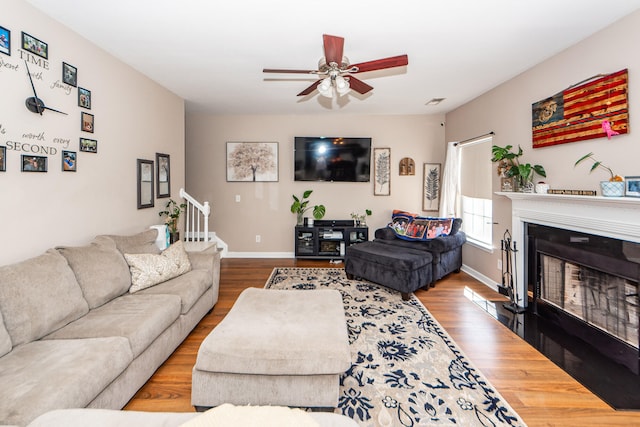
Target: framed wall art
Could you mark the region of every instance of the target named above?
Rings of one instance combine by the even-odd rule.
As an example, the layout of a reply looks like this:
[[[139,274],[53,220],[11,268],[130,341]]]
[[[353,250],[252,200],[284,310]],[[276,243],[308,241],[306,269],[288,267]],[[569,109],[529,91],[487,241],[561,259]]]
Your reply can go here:
[[[439,209],[441,189],[441,163],[424,163],[423,168],[423,208],[422,206],[423,211],[438,211]]]
[[[81,130],[85,132],[94,133],[94,117],[91,113],[81,112]]]
[[[63,62],[62,75],[62,79],[64,83],[76,87],[77,85],[77,68],[67,63]]]
[[[390,196],[390,177],[391,173],[390,168],[391,168],[390,157],[390,148],[374,148],[374,196]]]
[[[154,162],[151,160],[137,159],[137,209],[149,208],[154,206],[154,187],[153,176]]]
[[[157,167],[156,178],[157,198],[163,198],[170,197],[170,155],[161,153],[156,153],[156,163]]]
[[[11,31],[1,26],[0,27],[0,53],[2,53],[9,56],[11,55]]]
[[[549,97],[532,104],[532,146],[535,148],[605,137],[610,138],[614,135],[628,133],[629,112],[628,99],[628,71],[626,69],[607,75],[598,75],[586,80],[587,83],[579,83]]]
[[[78,106],[91,110],[91,91],[87,89],[80,87],[78,87]]]
[[[625,176],[625,196],[632,197],[640,197],[640,176]]]
[[[0,172],[5,172],[6,170],[6,146],[0,146]]]
[[[67,172],[77,172],[77,153],[74,151],[70,151],[62,150],[62,171]]]
[[[85,152],[93,153],[97,153],[97,149],[98,141],[93,139],[81,138],[79,140],[80,151]]]
[[[226,165],[227,182],[278,182],[278,142],[227,142]]]
[[[21,155],[21,171],[26,172],[47,172],[48,168],[48,158],[45,156]]]
[[[30,52],[43,58],[48,60],[48,44],[22,31],[22,49],[26,51]]]

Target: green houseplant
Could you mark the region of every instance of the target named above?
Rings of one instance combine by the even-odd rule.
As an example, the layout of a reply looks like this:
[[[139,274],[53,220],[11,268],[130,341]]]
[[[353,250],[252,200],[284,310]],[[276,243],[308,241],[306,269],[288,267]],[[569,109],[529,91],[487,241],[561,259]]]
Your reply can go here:
[[[492,162],[500,162],[504,170],[504,176],[508,178],[514,177],[520,186],[521,191],[533,191],[533,179],[536,174],[546,178],[546,172],[543,166],[539,165],[533,165],[529,163],[520,163],[519,159],[523,153],[522,149],[519,145],[517,153],[510,150],[514,147],[510,145],[503,147],[492,145]]]
[[[608,181],[600,181],[602,196],[615,197],[620,197],[624,195],[624,179],[620,176],[614,173],[612,169],[594,158],[594,154],[592,152],[583,156],[575,162],[574,167],[587,159],[593,162],[589,172],[593,172],[595,169],[600,168],[604,169],[609,173],[610,177]]]
[[[351,218],[355,221],[355,225],[358,226],[366,226],[366,216],[370,216],[372,214],[372,210],[366,209],[364,214],[360,214],[356,212],[353,212],[350,214]]]
[[[294,201],[293,202],[290,208],[291,212],[297,214],[297,225],[303,225],[304,219],[304,213],[309,210],[313,208],[313,216],[315,219],[319,219],[323,218],[326,212],[326,209],[324,205],[319,205],[309,206],[310,200],[307,200],[313,191],[314,190],[306,190],[299,199],[296,195],[292,195]]]
[[[174,243],[175,241],[179,240],[178,224],[180,216],[185,211],[187,206],[185,203],[179,204],[175,201],[170,198],[165,206],[165,210],[159,212],[159,216],[166,216],[165,223],[169,229],[170,237],[170,243]]]

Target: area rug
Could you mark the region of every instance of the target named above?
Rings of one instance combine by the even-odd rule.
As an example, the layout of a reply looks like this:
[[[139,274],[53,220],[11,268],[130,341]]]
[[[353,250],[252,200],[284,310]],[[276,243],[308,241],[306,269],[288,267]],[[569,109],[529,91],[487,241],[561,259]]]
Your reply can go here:
[[[352,356],[352,367],[341,377],[339,403],[336,411],[353,419],[361,426],[428,426],[435,425],[486,426],[525,426],[524,422],[476,368],[470,362],[444,330],[414,295],[407,301],[402,300],[400,293],[364,280],[348,280],[343,268],[275,268],[264,288],[297,290],[336,289],[342,293]]]

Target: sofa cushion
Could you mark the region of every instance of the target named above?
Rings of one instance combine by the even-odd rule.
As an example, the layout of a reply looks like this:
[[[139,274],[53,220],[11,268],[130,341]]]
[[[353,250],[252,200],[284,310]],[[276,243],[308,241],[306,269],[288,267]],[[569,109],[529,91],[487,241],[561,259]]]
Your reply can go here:
[[[14,347],[24,343],[36,340],[87,314],[89,308],[73,272],[64,257],[57,250],[51,249],[41,255],[12,265],[0,267],[0,312],[3,316],[5,325]]]
[[[106,235],[114,241],[119,251],[123,254],[127,253],[131,254],[146,253],[159,254],[160,250],[155,243],[158,233],[158,229],[150,229],[134,235]]]
[[[106,236],[97,236],[90,245],[79,247],[57,247],[58,251],[66,258],[74,273],[90,308],[98,307],[118,296],[126,293],[131,284],[131,278],[128,266],[122,255],[118,250],[114,241]]]
[[[463,231],[451,236],[444,236],[434,239],[423,241],[409,241],[397,238],[394,235],[392,238],[388,238],[388,231],[384,231],[379,234],[377,229],[374,241],[398,247],[426,251],[432,253],[432,254],[441,253],[453,250],[463,245],[466,241],[466,235]],[[393,231],[388,229],[379,229],[382,230],[389,230],[393,235]]]
[[[167,294],[180,296],[181,301],[181,314],[186,314],[195,304],[200,298],[212,285],[211,275],[209,271],[202,269],[192,270],[184,274],[152,287],[141,291],[136,295],[153,294]]]
[[[180,314],[181,302],[179,297],[174,295],[145,295],[125,294],[95,309],[91,310],[88,314],[63,328],[45,337],[46,340],[57,339],[67,339],[90,338],[118,336],[128,338],[134,357],[138,357],[156,338],[178,318]]]
[[[179,241],[173,244],[159,255],[151,254],[131,254],[125,253],[124,256],[130,267],[131,277],[131,285],[130,292],[133,293],[166,281],[185,273],[191,269],[191,265],[182,241]]]
[[[11,339],[8,332],[5,327],[2,314],[0,312],[0,357],[12,350],[12,344]]]
[[[126,338],[117,337],[97,339],[77,340],[36,341],[14,348],[12,352],[0,358],[0,376],[2,385],[0,389],[0,425],[8,424],[25,425],[42,413],[52,409],[86,406],[106,387],[126,369],[134,358]]]

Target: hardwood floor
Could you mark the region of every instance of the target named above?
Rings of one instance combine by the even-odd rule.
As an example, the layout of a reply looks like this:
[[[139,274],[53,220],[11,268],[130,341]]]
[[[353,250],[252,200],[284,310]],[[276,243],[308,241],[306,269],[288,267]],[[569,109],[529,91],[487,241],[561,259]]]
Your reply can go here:
[[[450,275],[428,291],[417,291],[416,295],[451,336],[470,360],[487,378],[529,426],[623,426],[640,425],[640,411],[615,411],[528,344],[476,306],[463,295],[465,286],[486,298],[494,300],[502,297],[464,273]],[[199,344],[226,314],[241,291],[248,287],[263,287],[274,266],[323,267],[340,267],[325,261],[315,261],[287,259],[223,259],[221,263],[220,297],[212,312],[204,318],[183,343],[126,406],[126,410],[167,411],[193,411],[190,401],[191,370],[194,365]]]

